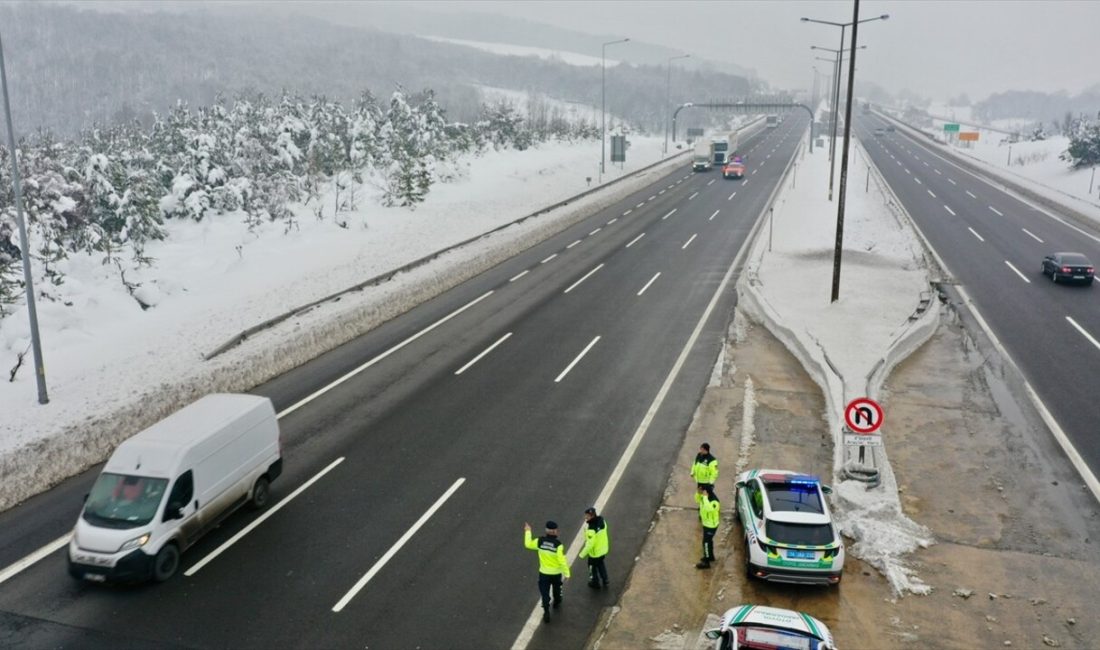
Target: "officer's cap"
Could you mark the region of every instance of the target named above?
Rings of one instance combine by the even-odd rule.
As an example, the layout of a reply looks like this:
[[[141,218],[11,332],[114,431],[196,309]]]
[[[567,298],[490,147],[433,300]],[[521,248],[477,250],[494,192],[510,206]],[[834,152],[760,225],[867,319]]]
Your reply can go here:
[[[550,520],[546,522],[545,528],[548,530],[553,530],[558,528],[558,527],[557,523],[551,520]]]

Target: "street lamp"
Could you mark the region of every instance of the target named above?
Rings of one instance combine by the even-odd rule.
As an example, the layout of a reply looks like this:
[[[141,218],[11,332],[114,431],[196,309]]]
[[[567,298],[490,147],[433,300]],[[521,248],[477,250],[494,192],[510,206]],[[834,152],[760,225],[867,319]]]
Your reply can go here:
[[[889,18],[888,14],[861,20],[859,18],[859,0],[853,0],[853,21],[846,23],[840,23],[802,18],[802,22],[812,22],[841,27],[840,49],[844,50],[844,32],[847,27],[852,26],[852,36],[850,48],[847,99],[845,109],[845,132],[842,156],[837,218],[836,238],[834,248],[834,257],[831,302],[836,302],[839,298],[840,275],[842,251],[844,211],[845,204],[847,173],[851,127],[851,104],[854,88],[854,75],[856,62],[857,38],[859,24],[876,20],[885,20]],[[830,201],[831,197],[832,164],[830,164]],[[837,95],[839,100],[839,77],[837,83]],[[834,122],[834,140],[836,135]]]
[[[668,57],[668,70],[666,86],[666,111],[670,115],[666,117],[665,126],[665,140],[663,148],[663,154],[667,154],[668,140],[669,124],[671,109],[671,97],[670,93],[671,85],[671,62],[677,59],[690,58],[690,54]]]
[[[605,170],[606,144],[606,46],[611,45],[628,42],[629,38],[621,39],[603,43],[601,50],[601,159],[599,177],[599,182],[602,182],[602,176]]]
[[[841,73],[841,64],[846,53],[841,50],[836,50],[818,46],[811,46],[811,50],[820,50],[830,52],[834,54],[834,69],[833,84],[831,84],[833,90],[830,94],[830,102],[831,106],[833,138],[830,142],[829,155],[830,166],[829,199],[831,201],[833,184],[832,171],[832,165],[835,155],[835,141],[837,125],[837,119],[839,111],[839,92]],[[861,46],[856,49],[866,49],[866,46]]]
[[[30,253],[25,220],[23,214],[22,198],[15,137],[12,121],[3,52],[2,41],[0,41],[0,85],[2,89],[10,156],[12,167],[12,178],[17,221],[20,238],[20,250],[25,283],[27,305],[30,322],[33,357],[38,395],[38,402],[43,405],[49,402],[45,380],[44,365],[38,326],[37,314],[30,262]]]

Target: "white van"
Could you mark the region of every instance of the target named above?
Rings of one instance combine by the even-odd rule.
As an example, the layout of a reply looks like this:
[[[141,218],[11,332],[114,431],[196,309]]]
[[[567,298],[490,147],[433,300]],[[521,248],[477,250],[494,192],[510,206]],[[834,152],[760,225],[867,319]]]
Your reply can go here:
[[[97,581],[167,580],[179,569],[180,553],[242,505],[263,508],[269,502],[270,484],[282,471],[280,436],[274,408],[269,398],[239,394],[211,394],[199,400],[123,442],[111,456],[86,499],[68,548],[69,574],[76,578]]]

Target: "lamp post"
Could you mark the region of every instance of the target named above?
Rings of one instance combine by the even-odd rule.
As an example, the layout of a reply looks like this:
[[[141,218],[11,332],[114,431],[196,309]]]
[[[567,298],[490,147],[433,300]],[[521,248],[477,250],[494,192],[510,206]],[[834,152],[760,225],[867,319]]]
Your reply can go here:
[[[599,175],[599,181],[602,182],[602,176],[605,170],[606,146],[606,47],[610,45],[628,42],[629,38],[621,39],[603,43],[601,50],[601,159]]]
[[[26,298],[30,322],[33,357],[39,404],[47,404],[49,400],[45,380],[44,365],[38,326],[37,314],[30,262],[30,252],[23,210],[20,179],[16,151],[16,144],[12,122],[3,51],[2,40],[0,40],[0,85],[2,89],[10,156],[12,167],[12,177],[16,215],[20,238],[20,250],[26,290]]]
[[[665,126],[665,139],[663,149],[663,154],[667,154],[669,126],[669,121],[671,118],[671,62],[676,59],[689,58],[690,54],[668,57],[668,69],[666,87],[666,111],[669,115],[666,117]]]
[[[841,267],[845,197],[851,126],[851,102],[854,89],[854,76],[856,60],[858,25],[861,23],[888,19],[890,15],[884,14],[876,17],[859,20],[859,0],[853,0],[853,21],[846,23],[840,23],[802,18],[802,22],[812,22],[840,27],[841,31],[840,49],[844,50],[844,34],[847,27],[852,27],[852,38],[850,47],[847,98],[845,110],[845,130],[841,164],[841,172],[839,192],[836,235],[834,250],[834,263],[831,296],[831,303],[839,300],[840,273]],[[839,78],[837,82],[839,100]],[[832,179],[832,165],[829,178]],[[834,126],[834,140],[836,135]]]
[[[829,200],[832,200],[832,189],[833,185],[832,166],[835,156],[835,141],[837,126],[837,121],[839,110],[839,91],[841,76],[841,66],[846,53],[841,50],[837,50],[816,46],[811,46],[811,50],[820,50],[833,53],[835,58],[832,60],[834,64],[834,81],[831,87],[830,100],[831,106],[833,138],[830,143],[829,154],[830,165]],[[856,49],[866,49],[866,46],[861,46]],[[830,60],[822,58],[820,60]]]
[[[844,51],[844,38],[846,27],[855,27],[857,23],[871,22],[877,20],[886,20],[890,17],[887,13],[876,17],[860,20],[856,19],[848,23],[840,23],[829,21],[820,20],[803,17],[799,20],[803,22],[829,25],[841,28],[840,46],[838,52]],[[838,59],[837,66],[838,75],[836,74],[834,96],[839,102],[840,82],[840,62]],[[837,131],[838,121],[836,117],[838,107],[835,102],[833,106],[834,118],[832,132],[832,138],[834,143],[837,136]],[[832,162],[830,162],[830,180],[828,198],[831,202],[833,193],[833,169]],[[855,13],[858,15],[858,0],[855,0],[857,5]],[[854,59],[854,45],[852,55]],[[830,160],[835,157],[831,155]],[[846,132],[848,127],[846,123]]]

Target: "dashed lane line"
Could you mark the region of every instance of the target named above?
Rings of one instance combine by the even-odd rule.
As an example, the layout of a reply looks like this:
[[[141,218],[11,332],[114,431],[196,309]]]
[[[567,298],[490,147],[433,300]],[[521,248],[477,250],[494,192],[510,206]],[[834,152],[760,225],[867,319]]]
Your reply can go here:
[[[592,348],[600,339],[600,336],[596,336],[570,363],[554,380],[554,383],[559,383]]]
[[[567,288],[563,293],[568,293],[578,286],[595,273],[604,267],[604,263],[601,263],[587,273]]]
[[[968,227],[968,229],[979,241],[983,242],[985,241],[983,237],[976,232],[972,227]]]
[[[1022,228],[1022,231],[1026,234],[1040,243],[1045,243],[1044,240],[1035,235],[1025,228]]]
[[[1004,263],[1023,280],[1030,285],[1031,281],[1022,273],[1012,264],[1009,261],[1005,260]]]

